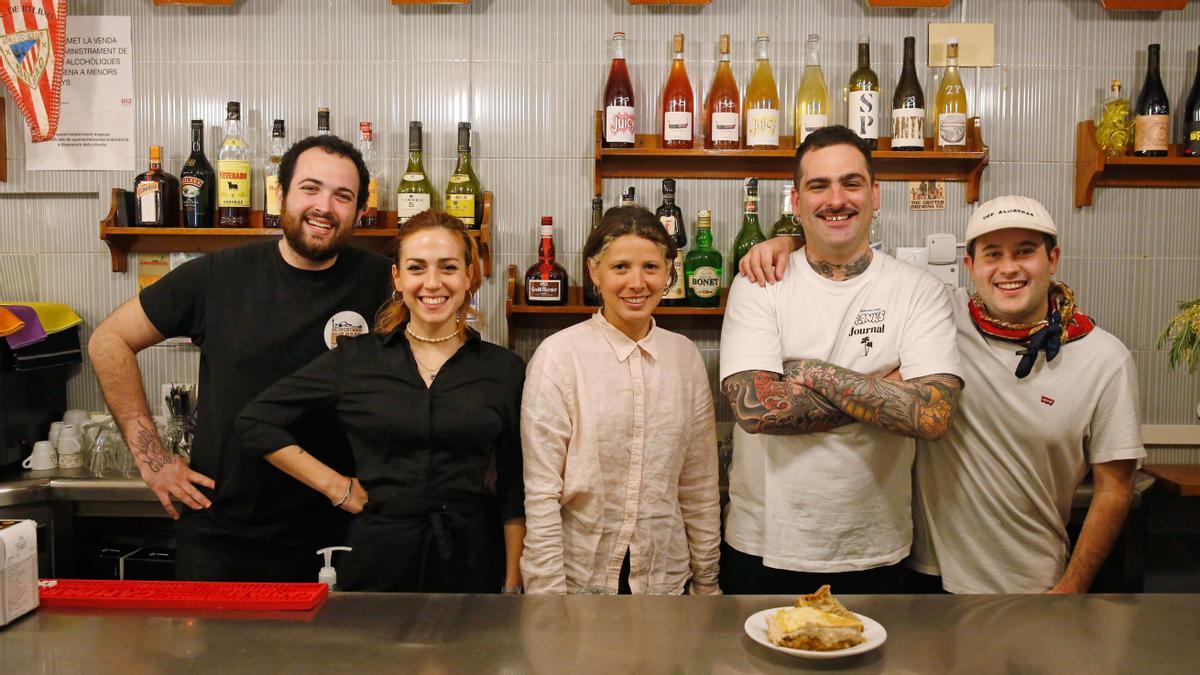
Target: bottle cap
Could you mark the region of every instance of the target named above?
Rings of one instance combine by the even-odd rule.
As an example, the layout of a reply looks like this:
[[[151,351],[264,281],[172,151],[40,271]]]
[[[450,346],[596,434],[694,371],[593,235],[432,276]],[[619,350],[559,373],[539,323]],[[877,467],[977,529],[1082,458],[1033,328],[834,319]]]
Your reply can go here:
[[[548,226],[553,224],[553,220],[552,216],[542,216],[539,223],[543,226]]]
[[[459,152],[470,152],[470,134],[471,126],[469,122],[459,122],[458,127],[458,148]]]
[[[227,104],[227,119],[240,119],[240,103],[236,101],[229,101]]]
[[[676,188],[676,180],[669,178],[667,178],[662,180],[662,191],[664,195],[669,194],[674,195]]]
[[[422,150],[422,122],[414,120],[409,122],[409,149],[418,151]]]
[[[674,52],[679,53],[684,51],[684,35],[681,33],[675,33],[673,37],[673,46]]]
[[[161,160],[161,146],[155,145],[151,145],[149,149],[149,157],[152,162]]]
[[[756,41],[764,41],[769,40],[769,35],[765,32],[759,32],[756,36]]]
[[[626,38],[626,34],[621,31],[617,31],[613,33],[613,40],[623,40]]]
[[[359,128],[362,140],[372,140],[373,136],[372,129],[372,123],[367,121],[359,121]]]
[[[857,41],[861,44],[870,44],[870,38],[869,34],[860,34]]]
[[[204,127],[204,121],[200,119],[193,119],[190,123],[192,127]]]
[[[276,137],[283,137],[285,132],[285,124],[284,120],[280,119],[274,119],[272,126],[272,135]]]
[[[721,54],[730,54],[730,39],[728,34],[722,34],[719,39],[719,50]]]

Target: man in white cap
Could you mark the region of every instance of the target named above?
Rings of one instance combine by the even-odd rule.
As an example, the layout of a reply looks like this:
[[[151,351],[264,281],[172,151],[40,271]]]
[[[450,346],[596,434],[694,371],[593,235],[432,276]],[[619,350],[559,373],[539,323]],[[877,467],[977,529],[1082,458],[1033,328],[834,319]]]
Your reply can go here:
[[[979,206],[968,223],[964,261],[977,292],[954,290],[953,305],[964,378],[957,419],[942,439],[918,442],[914,499],[914,545],[908,563],[921,585],[958,593],[1086,593],[1119,533],[1131,503],[1135,462],[1146,455],[1140,435],[1137,377],[1131,354],[1118,339],[1098,327],[1076,307],[1073,291],[1053,278],[1060,256],[1055,223],[1041,204],[1027,197],[1005,195]],[[1074,551],[1069,552],[1066,525],[1074,492],[1091,465],[1095,492]],[[772,281],[781,274],[778,252],[790,247],[783,241],[767,245],[741,268],[756,281]]]

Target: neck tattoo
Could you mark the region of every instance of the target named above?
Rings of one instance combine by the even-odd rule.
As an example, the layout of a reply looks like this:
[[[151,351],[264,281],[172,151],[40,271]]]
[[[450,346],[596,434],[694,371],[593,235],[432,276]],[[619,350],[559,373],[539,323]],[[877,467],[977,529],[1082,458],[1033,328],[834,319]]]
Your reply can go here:
[[[867,270],[872,260],[872,250],[868,249],[863,255],[856,259],[843,264],[836,264],[821,260],[808,259],[809,265],[820,275],[835,281],[846,281],[862,274]]]

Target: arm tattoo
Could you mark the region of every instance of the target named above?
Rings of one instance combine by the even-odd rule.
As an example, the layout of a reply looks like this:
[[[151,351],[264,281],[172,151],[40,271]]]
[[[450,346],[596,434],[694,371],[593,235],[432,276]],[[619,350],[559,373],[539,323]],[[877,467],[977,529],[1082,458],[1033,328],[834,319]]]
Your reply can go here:
[[[819,393],[841,410],[856,420],[888,432],[910,437],[932,440],[939,438],[948,430],[952,413],[961,389],[961,381],[953,375],[935,374],[908,381],[893,381],[879,376],[865,375],[818,360],[803,360],[786,364],[792,380]]]
[[[176,456],[163,449],[156,429],[153,423],[148,423],[144,420],[139,420],[135,437],[131,439],[130,449],[135,458],[145,464],[154,473],[159,472],[168,465],[174,464],[177,460]]]
[[[811,389],[775,373],[764,371],[743,371],[727,377],[722,384],[722,390],[730,402],[737,423],[748,432],[781,435],[791,435],[832,429],[855,421],[827,399]]]
[[[843,264],[836,264],[821,260],[808,259],[809,265],[819,274],[834,281],[846,281],[860,275],[867,270],[872,260],[872,252],[869,248],[866,253],[854,260]]]

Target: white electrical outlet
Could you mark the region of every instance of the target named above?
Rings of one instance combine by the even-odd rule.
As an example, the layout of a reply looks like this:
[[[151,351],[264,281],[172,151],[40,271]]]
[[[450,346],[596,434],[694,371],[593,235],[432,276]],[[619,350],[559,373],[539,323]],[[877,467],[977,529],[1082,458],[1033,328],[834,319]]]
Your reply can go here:
[[[952,288],[957,288],[959,285],[959,264],[930,264],[925,268],[946,285]]]

